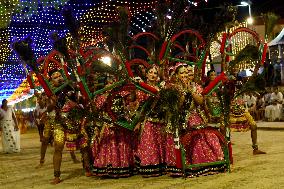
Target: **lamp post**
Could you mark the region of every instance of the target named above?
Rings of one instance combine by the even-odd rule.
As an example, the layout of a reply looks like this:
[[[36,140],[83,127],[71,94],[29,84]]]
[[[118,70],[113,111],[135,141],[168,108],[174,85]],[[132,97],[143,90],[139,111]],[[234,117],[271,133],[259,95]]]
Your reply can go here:
[[[251,4],[252,4],[250,0],[246,1],[242,1],[241,3],[242,4],[237,6],[248,6],[249,10],[249,18],[247,19],[247,23],[251,25],[253,22],[253,20],[251,14]]]

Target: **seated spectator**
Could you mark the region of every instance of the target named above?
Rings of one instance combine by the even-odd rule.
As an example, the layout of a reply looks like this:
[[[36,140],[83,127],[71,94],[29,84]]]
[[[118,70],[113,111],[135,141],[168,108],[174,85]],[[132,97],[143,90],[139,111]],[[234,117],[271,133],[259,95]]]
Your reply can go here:
[[[265,119],[268,121],[275,121],[279,120],[279,110],[277,105],[277,101],[276,100],[272,100],[272,103],[269,105],[265,107]]]
[[[270,105],[266,106],[265,111],[265,118],[269,121],[280,121],[282,117],[282,112],[283,94],[279,91],[278,87],[274,87],[273,90],[273,91],[270,96]]]
[[[272,89],[268,87],[266,89],[266,93],[264,94],[265,106],[267,106],[271,104],[271,99],[270,101],[271,97]]]
[[[264,94],[260,94],[257,98],[256,109],[256,119],[254,120],[262,120],[264,119],[265,109],[265,105]]]
[[[248,93],[246,94],[245,94],[243,98],[245,102],[245,106],[247,110],[252,116],[255,120],[256,114],[256,106],[257,98],[252,94],[254,93]]]

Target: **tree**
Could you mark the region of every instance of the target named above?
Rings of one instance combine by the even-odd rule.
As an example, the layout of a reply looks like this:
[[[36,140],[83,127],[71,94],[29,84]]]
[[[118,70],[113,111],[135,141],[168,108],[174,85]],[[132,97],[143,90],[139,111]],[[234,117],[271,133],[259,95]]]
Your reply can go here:
[[[269,12],[262,14],[262,16],[265,26],[265,37],[268,41],[269,40],[273,39],[274,35],[273,30],[278,21],[280,17],[274,13],[270,12]]]

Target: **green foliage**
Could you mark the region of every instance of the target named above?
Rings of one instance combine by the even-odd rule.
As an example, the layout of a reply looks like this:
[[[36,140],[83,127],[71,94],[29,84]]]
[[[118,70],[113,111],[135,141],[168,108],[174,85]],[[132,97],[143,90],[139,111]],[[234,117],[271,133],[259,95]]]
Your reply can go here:
[[[265,81],[264,74],[260,74],[262,75],[258,75],[250,77],[250,79],[244,84],[240,90],[239,89],[235,95],[235,97],[239,96],[245,93],[251,92],[255,92],[260,93],[264,91],[265,91]]]
[[[175,111],[178,109],[179,100],[179,96],[180,96],[177,90],[169,88],[170,89],[162,89],[159,91],[159,95],[161,102],[161,107],[166,110]]]
[[[234,67],[235,67],[240,63],[244,61],[253,60],[259,60],[259,51],[258,47],[250,44],[249,44],[244,47],[246,48],[244,48],[240,51],[239,51],[237,55],[236,55],[234,60],[230,62],[229,70]]]
[[[179,109],[180,99],[180,95],[177,89],[171,88],[167,88],[169,89],[161,89],[159,92],[159,99],[160,101],[158,109],[164,112],[166,117],[165,118],[167,121],[171,126],[170,130],[175,131],[176,127],[179,128],[180,125],[178,121],[179,121],[179,116],[180,112]]]
[[[268,13],[262,14],[262,16],[265,26],[265,37],[269,39],[273,38],[273,30],[278,21],[280,17],[277,15],[271,12],[266,12]]]
[[[155,7],[155,14],[157,18],[157,19],[152,28],[154,30],[153,33],[154,33],[161,37],[161,39],[166,40],[171,38],[173,34],[174,34],[181,30],[179,30],[183,20],[182,18],[184,17],[186,13],[184,10],[188,3],[187,1],[183,0],[169,2],[165,2],[161,0],[160,1],[159,5]],[[171,16],[171,20],[166,16]],[[171,12],[168,11],[171,10]]]

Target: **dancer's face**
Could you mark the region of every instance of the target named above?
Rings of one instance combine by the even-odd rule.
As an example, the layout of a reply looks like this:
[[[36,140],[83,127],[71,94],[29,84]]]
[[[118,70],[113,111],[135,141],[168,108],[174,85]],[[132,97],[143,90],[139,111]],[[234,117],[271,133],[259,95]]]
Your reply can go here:
[[[109,75],[107,78],[107,86],[111,85],[115,83],[115,77],[113,75]]]
[[[182,83],[186,84],[188,80],[189,76],[189,73],[187,68],[183,66],[179,68],[177,73],[177,77]]]
[[[215,71],[213,71],[209,74],[209,78],[211,82],[212,81],[216,78],[216,74]]]
[[[59,71],[54,72],[51,76],[51,81],[53,85],[53,86],[57,87],[61,86],[64,82],[64,79],[62,75]]]
[[[146,78],[147,76],[148,81],[153,82],[157,82],[158,80],[158,70],[155,68],[150,68],[147,73]]]

